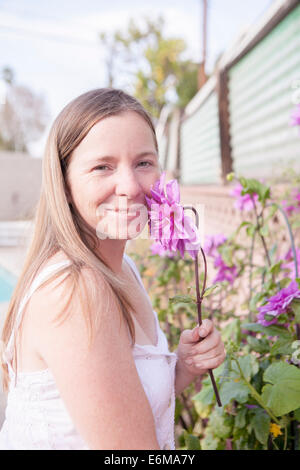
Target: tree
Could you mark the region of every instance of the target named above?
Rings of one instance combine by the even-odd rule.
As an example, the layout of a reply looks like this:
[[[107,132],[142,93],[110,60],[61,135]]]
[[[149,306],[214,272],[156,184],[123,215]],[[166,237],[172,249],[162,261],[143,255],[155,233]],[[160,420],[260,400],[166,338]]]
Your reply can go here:
[[[197,91],[197,77],[198,65],[190,60],[183,58],[187,50],[187,45],[183,39],[173,37],[169,38],[165,37],[163,29],[165,24],[163,17],[159,16],[157,20],[152,20],[144,17],[144,25],[140,28],[133,19],[130,20],[125,33],[118,30],[111,37],[106,33],[100,33],[100,40],[107,49],[107,57],[106,61],[109,86],[119,86],[120,81],[119,76],[130,76],[130,85],[122,83],[120,87],[125,88],[137,97],[145,107],[154,117],[158,117],[163,107],[170,102],[182,108],[187,104]]]
[[[48,121],[49,115],[47,107],[43,96],[37,95],[31,90],[25,86],[15,84],[14,77],[12,70],[7,67],[2,71],[3,80],[8,84],[6,98],[0,109],[0,148],[7,150],[27,152],[29,142],[35,141],[40,137],[44,130]]]

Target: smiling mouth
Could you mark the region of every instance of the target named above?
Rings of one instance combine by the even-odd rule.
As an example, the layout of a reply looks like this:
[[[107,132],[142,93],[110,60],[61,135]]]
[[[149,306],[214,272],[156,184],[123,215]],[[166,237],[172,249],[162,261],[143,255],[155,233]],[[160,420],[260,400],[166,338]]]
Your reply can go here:
[[[135,217],[137,215],[136,211],[132,212],[128,211],[129,210],[115,209],[106,209],[108,213],[109,212],[119,214],[126,215],[130,217]]]

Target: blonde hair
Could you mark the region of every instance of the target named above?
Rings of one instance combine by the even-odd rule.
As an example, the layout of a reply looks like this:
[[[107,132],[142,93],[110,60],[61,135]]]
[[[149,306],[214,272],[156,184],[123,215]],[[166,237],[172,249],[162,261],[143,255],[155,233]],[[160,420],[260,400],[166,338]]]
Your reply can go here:
[[[109,88],[103,88],[90,91],[81,95],[68,104],[55,119],[48,137],[43,162],[42,190],[36,213],[34,234],[30,245],[22,271],[10,302],[2,333],[2,340],[5,348],[13,331],[19,306],[25,291],[29,287],[41,266],[58,251],[62,251],[72,263],[58,274],[67,272],[71,280],[71,287],[68,299],[68,305],[72,300],[76,291],[80,296],[83,313],[91,328],[93,324],[89,298],[86,294],[84,298],[88,305],[83,305],[83,298],[79,281],[79,276],[82,268],[91,268],[92,272],[101,274],[118,301],[124,319],[127,323],[133,343],[135,336],[133,321],[130,314],[131,306],[126,286],[95,252],[94,248],[99,241],[96,236],[79,215],[74,207],[68,203],[66,192],[67,186],[66,178],[68,163],[73,151],[80,143],[95,124],[106,117],[119,114],[128,111],[134,111],[145,119],[153,133],[156,150],[158,150],[154,126],[148,113],[136,99],[120,90]],[[2,362],[4,390],[8,390],[9,378],[7,365]],[[15,337],[14,351],[15,361],[17,365]],[[54,274],[52,280],[59,276]]]

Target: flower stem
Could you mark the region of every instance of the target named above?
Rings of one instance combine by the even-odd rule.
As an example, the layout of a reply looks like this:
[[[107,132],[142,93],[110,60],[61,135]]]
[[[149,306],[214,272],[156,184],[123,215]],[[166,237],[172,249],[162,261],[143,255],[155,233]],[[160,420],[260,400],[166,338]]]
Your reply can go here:
[[[251,195],[252,203],[253,201],[254,210],[256,218],[257,224],[257,230],[261,239],[265,252],[269,267],[271,267],[271,262],[268,250],[266,244],[265,238],[260,232],[261,224],[259,218],[258,211],[257,213],[257,208],[253,195]]]
[[[202,323],[202,301],[206,286],[207,274],[207,263],[205,255],[201,246],[200,249],[203,258],[204,264],[204,277],[202,290],[200,295],[199,282],[199,276],[198,257],[198,253],[196,253],[195,260],[195,272],[196,292],[197,300],[198,322],[200,327]],[[218,405],[221,407],[222,405],[213,373],[211,369],[208,370],[212,384]],[[199,219],[198,214],[195,208],[191,206],[187,206],[183,209],[191,209],[194,213],[196,217],[196,223],[197,229],[199,226]]]
[[[270,409],[265,406],[260,395],[259,394],[256,390],[246,378],[244,375],[237,358],[233,356],[232,358],[234,359],[237,364],[240,374],[240,375],[242,379],[248,387],[253,397],[259,404],[269,415],[274,422],[280,426],[280,422],[278,420],[273,414]]]
[[[295,277],[298,278],[298,266],[296,249],[295,242],[291,227],[287,216],[285,212],[280,205],[276,203],[272,203],[272,205],[270,204],[266,205],[269,206],[269,207],[275,204],[277,208],[282,214],[286,223],[289,235],[291,245],[291,249],[292,249],[295,267]]]
[[[250,304],[252,296],[252,280],[253,260],[254,249],[256,233],[255,231],[252,237],[250,253],[249,266],[250,266],[249,279],[249,298],[248,303],[250,308]],[[252,313],[249,307],[249,315],[248,317],[250,323],[252,320]]]

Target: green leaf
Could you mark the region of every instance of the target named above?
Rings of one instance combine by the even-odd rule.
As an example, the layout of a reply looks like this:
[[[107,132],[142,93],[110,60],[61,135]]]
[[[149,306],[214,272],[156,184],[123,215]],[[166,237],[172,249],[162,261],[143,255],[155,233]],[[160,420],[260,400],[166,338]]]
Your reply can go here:
[[[214,401],[214,392],[212,386],[208,385],[203,387],[200,392],[193,396],[192,400],[196,401],[200,401],[201,403],[205,405],[209,405],[213,403]]]
[[[205,290],[204,295],[203,293],[203,297],[206,297],[212,294],[214,290],[218,287],[220,287],[220,284],[216,284],[206,289]]]
[[[246,232],[249,237],[253,237],[254,234],[256,230],[256,226],[254,225],[249,225],[246,230]]]
[[[300,408],[298,408],[298,409],[294,411],[294,419],[298,421],[300,421]]]
[[[244,403],[247,402],[250,391],[246,384],[240,379],[238,382],[233,381],[223,383],[221,387],[219,392],[221,401],[223,406],[228,404],[233,399],[240,403]]]
[[[200,441],[198,437],[191,434],[185,433],[184,437],[185,439],[185,443],[188,451],[189,450],[201,450]]]
[[[230,339],[235,343],[239,343],[241,338],[240,318],[235,318],[230,321],[226,326],[221,329],[221,333],[222,339],[225,343],[226,342]]]
[[[248,194],[252,195],[256,193],[260,202],[265,202],[270,196],[270,188],[256,180],[257,179],[247,179],[243,178],[242,180],[240,179],[242,185],[244,189],[243,190],[241,194]]]
[[[277,250],[278,247],[276,243],[271,247],[271,249],[269,251],[269,256],[271,260],[272,263],[273,261],[273,260],[275,257]],[[276,208],[277,210],[277,207]]]
[[[270,348],[269,341],[263,338],[259,339],[256,338],[251,336],[247,336],[247,342],[253,351],[263,354],[268,353]]]
[[[219,408],[215,408],[212,412],[210,416],[210,418],[209,427],[213,429],[213,433],[217,438],[224,439],[230,436],[231,432],[231,428],[226,422],[226,417],[222,414],[223,410]]]
[[[266,445],[268,440],[270,423],[270,417],[264,410],[258,409],[259,410],[255,410],[255,414],[251,421],[255,435],[257,439],[261,444]]]
[[[244,427],[246,424],[246,419],[247,409],[244,407],[238,411],[236,416],[235,419],[234,424],[236,428],[244,428]]]
[[[281,268],[282,260],[281,260],[275,264],[273,264],[269,270],[270,273],[276,275],[280,272]]]
[[[273,355],[281,354],[285,355],[289,355],[292,354],[292,338],[279,338],[273,345],[270,350],[270,354]]]
[[[295,316],[295,321],[296,323],[300,323],[300,301],[295,299],[291,302],[290,306]]]
[[[267,225],[263,225],[265,226],[260,227],[259,232],[263,237],[265,237],[269,234],[269,230]]]
[[[248,355],[246,356],[240,357],[238,360],[244,376],[246,380],[250,380],[258,371],[259,367],[258,363],[256,359],[253,355]]]
[[[267,335],[268,336],[278,336],[288,338],[292,337],[291,336],[288,330],[284,327],[276,326],[272,325],[267,327],[265,327],[258,323],[249,323],[247,324],[242,324],[241,327],[242,328],[246,330],[262,333]]]
[[[269,383],[263,387],[262,399],[266,406],[271,409],[275,416],[282,416],[300,407],[300,369],[293,365],[288,364],[285,362],[276,362],[269,366],[264,373],[263,377],[264,381]]]
[[[211,429],[207,430],[205,436],[202,440],[201,438],[201,446],[202,450],[209,450],[209,451],[213,450],[217,450],[219,442],[219,439],[214,436]]]
[[[280,280],[279,283],[281,289],[286,287],[286,286],[290,284],[291,280],[290,278],[284,278]]]
[[[269,205],[269,212],[266,218],[265,217],[265,221],[268,221],[269,220],[274,216],[278,209],[278,206],[277,205],[273,203],[270,207]]]
[[[196,300],[191,297],[187,295],[177,295],[168,299],[171,304],[176,303],[195,303]]]
[[[251,312],[256,312],[257,310],[257,303],[261,301],[264,297],[265,296],[264,292],[258,292],[252,297],[250,301],[249,306]]]
[[[243,227],[247,227],[251,225],[253,225],[248,221],[243,221],[238,227],[235,232],[235,236],[237,236],[239,232]]]

